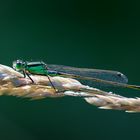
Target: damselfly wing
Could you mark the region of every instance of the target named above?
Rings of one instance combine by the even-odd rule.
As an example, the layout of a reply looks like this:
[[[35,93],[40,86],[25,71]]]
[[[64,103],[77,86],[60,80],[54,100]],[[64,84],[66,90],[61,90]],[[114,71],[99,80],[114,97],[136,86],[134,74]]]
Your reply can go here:
[[[128,80],[128,78],[123,74],[117,71],[105,70],[94,69],[82,68],[68,67],[70,66],[57,65],[47,64],[49,70],[56,71],[62,75],[62,76],[67,77],[75,78],[80,80],[85,83],[83,84],[95,86],[109,86],[118,87],[127,88],[136,89],[140,90],[140,86],[135,85],[131,85],[127,84]]]

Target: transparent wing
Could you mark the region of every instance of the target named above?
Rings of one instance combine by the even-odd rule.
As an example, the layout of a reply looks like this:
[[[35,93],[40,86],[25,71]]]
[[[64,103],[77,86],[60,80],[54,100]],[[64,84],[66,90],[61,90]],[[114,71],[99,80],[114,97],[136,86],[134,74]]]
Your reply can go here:
[[[79,79],[82,81],[86,82],[87,85],[98,86],[98,85],[103,86],[109,86],[120,87],[136,89],[140,89],[140,86],[135,85],[131,85],[127,84],[128,80],[126,76],[125,75],[121,73],[116,71],[102,70],[94,69],[82,68],[78,68],[66,66],[60,65],[54,65],[48,64],[49,71],[50,70],[54,70],[58,72],[63,76],[65,77],[69,77]]]
[[[69,67],[71,66],[56,65],[49,64],[47,65],[50,70],[54,70],[60,72],[71,74],[83,76],[88,77],[96,78],[104,80],[113,81],[113,82],[126,83],[128,82],[128,78],[123,74],[117,71],[103,70],[95,69],[81,68]]]

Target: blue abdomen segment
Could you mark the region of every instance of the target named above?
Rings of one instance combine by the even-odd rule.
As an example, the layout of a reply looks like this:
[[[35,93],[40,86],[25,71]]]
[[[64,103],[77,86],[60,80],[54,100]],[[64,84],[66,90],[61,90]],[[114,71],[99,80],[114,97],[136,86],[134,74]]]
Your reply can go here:
[[[60,74],[56,71],[48,70],[48,75],[51,76],[59,76]]]

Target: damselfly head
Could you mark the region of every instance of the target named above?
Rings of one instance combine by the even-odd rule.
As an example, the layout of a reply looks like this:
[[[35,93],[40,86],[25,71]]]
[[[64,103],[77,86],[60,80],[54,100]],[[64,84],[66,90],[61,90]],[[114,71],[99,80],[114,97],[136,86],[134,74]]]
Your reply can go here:
[[[23,70],[25,65],[25,62],[22,60],[15,60],[17,61],[13,61],[13,69],[15,69],[17,71]]]

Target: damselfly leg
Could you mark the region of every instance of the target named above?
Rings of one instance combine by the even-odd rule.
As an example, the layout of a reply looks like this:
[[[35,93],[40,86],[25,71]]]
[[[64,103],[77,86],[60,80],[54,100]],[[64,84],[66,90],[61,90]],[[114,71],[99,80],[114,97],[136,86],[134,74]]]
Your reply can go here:
[[[31,83],[36,83],[34,81],[30,76],[28,72],[24,71],[23,72],[24,78],[26,78],[26,76],[33,82]],[[51,85],[55,91],[56,93],[57,91],[50,78],[48,75],[46,75]]]
[[[24,79],[25,77],[26,79],[26,74],[27,76],[32,82],[33,83],[35,82],[33,80],[27,72],[23,70]]]
[[[55,91],[56,93],[57,91],[51,80],[49,76],[47,75],[49,81],[51,85]]]

